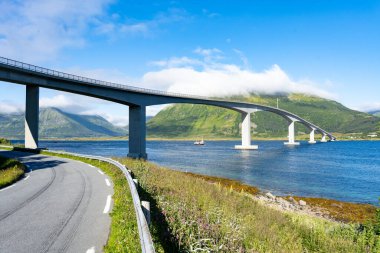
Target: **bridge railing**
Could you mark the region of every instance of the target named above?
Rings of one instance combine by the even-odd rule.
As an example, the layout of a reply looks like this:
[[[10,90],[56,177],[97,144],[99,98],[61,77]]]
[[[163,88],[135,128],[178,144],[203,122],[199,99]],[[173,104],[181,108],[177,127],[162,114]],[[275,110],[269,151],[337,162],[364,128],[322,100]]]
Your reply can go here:
[[[167,92],[163,91],[144,88],[128,85],[121,84],[94,79],[80,76],[66,73],[37,66],[31,64],[25,63],[0,56],[0,63],[10,66],[15,67],[26,70],[41,73],[52,76],[77,81],[84,82],[90,84],[117,88],[126,90],[130,90],[145,93],[149,93],[155,95],[160,95],[180,97],[190,98],[209,99],[208,97],[192,95],[185,94],[181,93]]]
[[[179,93],[168,92],[157,90],[142,88],[134,86],[121,84],[94,79],[71,74],[66,73],[49,69],[18,61],[6,58],[0,56],[0,64],[3,64],[14,67],[30,71],[32,71],[55,77],[82,82],[93,85],[101,86],[112,87],[124,90],[133,91],[142,93],[146,93],[154,95],[159,95],[175,97],[197,99],[213,101],[220,101],[242,103],[241,101],[234,101],[223,99],[214,99],[209,97]],[[298,116],[284,110],[268,106],[265,107],[269,108],[282,112],[285,114],[292,115],[298,117]],[[302,119],[305,123],[316,128],[327,134],[329,133],[307,121]]]

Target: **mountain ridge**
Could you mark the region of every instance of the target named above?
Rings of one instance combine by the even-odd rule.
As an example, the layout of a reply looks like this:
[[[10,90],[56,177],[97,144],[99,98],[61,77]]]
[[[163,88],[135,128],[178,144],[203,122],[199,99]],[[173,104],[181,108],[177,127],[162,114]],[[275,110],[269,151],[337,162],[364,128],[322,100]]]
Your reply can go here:
[[[82,137],[86,138],[99,137],[110,137],[125,136],[128,132],[127,128],[116,127],[99,115],[80,115],[66,112],[57,108],[51,107],[47,108],[41,108],[39,116],[39,134],[40,138],[71,138]],[[23,112],[18,114],[0,114],[0,136],[8,138],[18,139],[24,137],[24,116]]]
[[[371,132],[380,132],[380,118],[374,116],[369,114],[350,109],[335,101],[314,96],[301,94],[286,94],[264,95],[251,94],[247,96],[231,96],[224,99],[261,104],[276,107],[278,98],[279,104],[279,108],[294,113],[307,120],[330,132],[346,134],[351,133],[358,133],[365,135]],[[172,105],[162,110],[153,118],[148,122],[147,126],[148,136],[160,138],[191,137],[203,136],[211,138],[235,138],[240,136],[239,126],[241,122],[240,114],[231,110],[210,106],[202,105],[179,104]],[[251,118],[252,124],[252,130],[255,136],[264,138],[271,137],[282,137],[287,136],[287,123],[285,119],[280,116],[273,113],[263,111],[254,113]],[[297,123],[296,130],[298,134],[305,134],[309,132],[303,125]]]

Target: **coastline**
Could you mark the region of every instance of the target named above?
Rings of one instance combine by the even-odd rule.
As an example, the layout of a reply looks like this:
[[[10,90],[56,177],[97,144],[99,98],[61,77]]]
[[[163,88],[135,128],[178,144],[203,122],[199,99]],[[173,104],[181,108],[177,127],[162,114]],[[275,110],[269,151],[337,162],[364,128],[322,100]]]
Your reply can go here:
[[[291,196],[287,195],[281,196],[275,196],[271,193],[261,191],[258,187],[245,184],[239,181],[226,178],[198,174],[190,172],[185,172],[165,167],[164,168],[177,171],[193,177],[202,179],[210,183],[219,185],[231,190],[243,193],[245,193],[256,200],[281,211],[289,211],[296,212],[340,222],[349,223],[364,223],[375,218],[376,211],[377,207],[371,204],[357,203],[343,201],[331,199],[315,197],[299,196]]]
[[[127,141],[129,136],[121,136],[119,137],[84,137],[62,138],[40,138],[41,141]],[[145,139],[148,141],[194,141],[200,138],[199,136],[181,137],[170,138],[164,137],[149,137],[149,136]],[[337,133],[337,141],[380,141],[380,138],[357,138],[351,139],[345,136],[340,136]],[[205,137],[204,140],[207,141],[241,141],[241,137]],[[253,136],[252,141],[285,141],[288,139],[285,137],[265,137]],[[304,135],[302,136],[297,136],[296,139],[300,141],[308,141],[309,139],[308,135]],[[14,138],[10,140],[23,140],[18,138]],[[315,136],[316,140],[321,139],[317,136]]]

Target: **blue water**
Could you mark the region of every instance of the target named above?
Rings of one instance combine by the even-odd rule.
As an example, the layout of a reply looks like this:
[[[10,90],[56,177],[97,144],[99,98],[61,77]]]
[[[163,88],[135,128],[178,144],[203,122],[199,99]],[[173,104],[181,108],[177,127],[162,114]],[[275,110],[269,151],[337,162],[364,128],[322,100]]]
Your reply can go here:
[[[377,204],[380,196],[380,141],[341,141],[326,143],[320,143],[312,145],[302,142],[300,146],[294,147],[288,147],[279,141],[255,141],[259,146],[259,150],[243,151],[233,149],[234,145],[240,143],[236,141],[207,141],[206,146],[195,146],[189,141],[147,141],[147,152],[150,161],[179,170],[234,179],[280,195],[287,194],[328,198],[346,201]],[[93,141],[89,142],[81,141],[41,141],[41,146],[51,149],[88,154],[107,156],[126,156],[128,152],[128,141]]]

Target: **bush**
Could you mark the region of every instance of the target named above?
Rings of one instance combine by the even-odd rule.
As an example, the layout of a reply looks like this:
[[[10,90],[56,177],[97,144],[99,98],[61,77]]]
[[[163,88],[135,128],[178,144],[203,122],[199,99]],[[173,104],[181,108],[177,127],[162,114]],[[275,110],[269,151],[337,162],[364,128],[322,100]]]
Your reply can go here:
[[[15,182],[22,177],[25,173],[25,166],[16,160],[3,157],[0,157],[0,188],[3,188]]]
[[[11,145],[11,142],[8,140],[4,138],[0,138],[0,144],[5,145]]]

